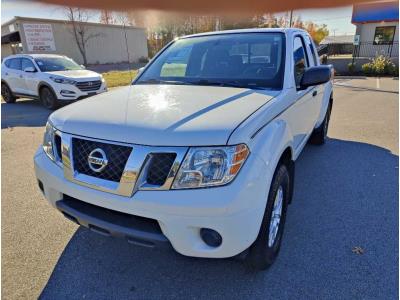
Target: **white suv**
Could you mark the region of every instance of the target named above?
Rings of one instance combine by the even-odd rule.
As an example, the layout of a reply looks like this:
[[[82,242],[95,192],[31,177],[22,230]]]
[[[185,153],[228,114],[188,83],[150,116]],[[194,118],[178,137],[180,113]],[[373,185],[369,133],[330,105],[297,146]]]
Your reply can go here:
[[[10,103],[14,103],[18,97],[39,98],[45,107],[49,109],[55,109],[65,103],[81,99],[107,91],[107,87],[103,77],[99,74],[93,71],[85,70],[83,66],[79,65],[71,59],[65,56],[44,54],[32,54],[28,55],[13,55],[4,59],[1,70],[1,93],[5,102]]]

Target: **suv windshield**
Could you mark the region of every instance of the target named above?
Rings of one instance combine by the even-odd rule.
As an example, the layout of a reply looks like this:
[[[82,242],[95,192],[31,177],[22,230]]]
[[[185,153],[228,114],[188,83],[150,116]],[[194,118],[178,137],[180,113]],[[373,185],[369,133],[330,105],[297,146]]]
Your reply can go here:
[[[35,61],[42,72],[62,71],[75,70],[82,70],[83,68],[71,59],[63,57],[43,57],[39,58],[35,58]]]
[[[213,85],[253,88],[281,89],[283,84],[284,62],[284,34],[280,33],[233,33],[183,38],[176,41],[160,54],[143,73],[134,84],[180,84]]]

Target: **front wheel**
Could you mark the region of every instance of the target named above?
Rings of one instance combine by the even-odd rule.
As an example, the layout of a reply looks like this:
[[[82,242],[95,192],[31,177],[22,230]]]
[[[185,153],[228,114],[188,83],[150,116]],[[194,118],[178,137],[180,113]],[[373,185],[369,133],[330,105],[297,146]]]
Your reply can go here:
[[[247,260],[250,266],[258,270],[264,270],[273,264],[279,252],[281,244],[285,221],[287,208],[291,196],[290,189],[290,174],[286,165],[280,164],[276,170],[271,185],[264,215],[259,234],[256,240],[250,248]]]
[[[3,98],[6,103],[15,103],[16,99],[16,98],[12,93],[11,89],[9,88],[7,84],[3,83],[1,85],[1,94]]]
[[[48,108],[46,109],[54,110],[58,108],[60,106],[57,98],[53,91],[50,88],[46,87],[42,87],[40,91],[40,99],[44,107]]]

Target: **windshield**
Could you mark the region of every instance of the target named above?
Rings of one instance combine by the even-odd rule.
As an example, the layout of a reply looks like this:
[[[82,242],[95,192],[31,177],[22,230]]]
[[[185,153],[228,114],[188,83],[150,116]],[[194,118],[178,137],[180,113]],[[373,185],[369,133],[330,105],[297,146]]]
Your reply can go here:
[[[39,58],[35,58],[35,61],[42,72],[62,71],[75,70],[82,70],[83,68],[71,59],[63,57],[43,57]]]
[[[249,33],[237,34],[226,34],[184,38],[176,41],[157,57],[134,84],[186,84],[232,86],[238,87],[255,88],[281,89],[283,84],[284,62],[284,35],[280,33]]]

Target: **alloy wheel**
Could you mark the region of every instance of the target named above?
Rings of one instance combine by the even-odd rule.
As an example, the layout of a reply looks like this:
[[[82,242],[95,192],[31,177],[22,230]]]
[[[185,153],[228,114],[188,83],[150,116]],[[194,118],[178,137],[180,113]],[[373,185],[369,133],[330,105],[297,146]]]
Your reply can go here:
[[[273,209],[270,222],[269,230],[268,247],[272,247],[274,245],[279,229],[279,227],[281,219],[283,204],[283,189],[280,185],[276,193],[274,201]]]

